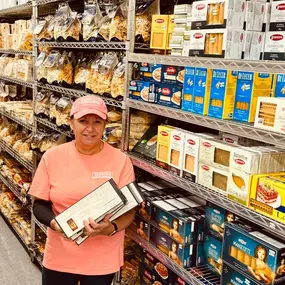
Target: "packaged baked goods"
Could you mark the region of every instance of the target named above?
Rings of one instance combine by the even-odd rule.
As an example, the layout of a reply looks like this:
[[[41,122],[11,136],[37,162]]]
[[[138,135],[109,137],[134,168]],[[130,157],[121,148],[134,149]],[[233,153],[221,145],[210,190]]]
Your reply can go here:
[[[54,39],[54,31],[55,21],[53,16],[49,16],[44,19],[46,20],[39,21],[39,23],[35,29],[34,32],[38,41],[50,41]]]
[[[56,41],[63,41],[64,39],[64,35],[66,32],[66,27],[67,29],[66,23],[68,23],[72,12],[68,4],[69,3],[61,3],[60,2],[59,7],[55,16],[54,33],[54,37]]]
[[[35,115],[42,117],[49,117],[50,97],[51,93],[48,91],[43,90],[39,92],[38,92],[35,99]]]
[[[59,71],[59,65],[60,53],[57,51],[52,51],[46,58],[46,59],[43,64],[47,70],[46,69],[47,77],[47,82],[50,84],[58,85]]]
[[[56,104],[57,102],[60,98],[60,96],[53,94],[52,94],[50,98],[49,115],[50,120],[54,123],[56,122]]]
[[[47,83],[47,80],[48,70],[45,65],[44,63],[47,57],[47,52],[43,51],[39,54],[39,55],[37,59],[35,64],[37,77],[37,81],[44,83]]]
[[[28,31],[27,31],[23,33],[22,32],[20,39],[20,50],[24,50],[31,51],[33,50],[33,36],[32,32]]]
[[[12,77],[13,73],[14,65],[16,62],[15,58],[11,58],[8,62],[6,66],[4,68],[3,75],[7,77]]]
[[[115,67],[118,63],[118,58],[116,53],[110,52],[112,53],[105,54],[103,58],[101,60],[100,59],[98,73],[99,71],[99,77],[98,88],[99,86],[98,94],[101,95],[105,95],[107,96],[111,94],[111,85],[113,73]]]
[[[116,99],[123,99],[124,94],[125,74],[125,69],[126,67],[124,63],[120,62],[117,66],[115,70],[112,78],[111,87],[111,96]]]
[[[80,41],[82,37],[82,27],[81,22],[79,19],[79,14],[76,12],[71,12],[70,16],[68,18],[64,23],[64,25],[62,29],[62,36],[63,40],[68,41]]]
[[[31,145],[31,149],[36,151],[40,151],[41,146],[43,142],[43,141],[49,137],[49,135],[42,133],[39,133],[35,134],[32,138]]]
[[[85,90],[86,86],[86,82],[88,77],[89,72],[88,63],[88,58],[83,54],[81,54],[78,59],[75,69],[74,76],[74,85],[73,83],[74,88],[78,89]]]
[[[69,128],[70,120],[70,113],[72,106],[72,101],[67,97],[61,97],[57,102],[55,107],[56,111],[55,113],[56,121],[57,126],[65,128]]]
[[[113,146],[119,148],[121,143],[122,129],[122,124],[120,123],[109,123],[111,124],[107,124],[104,132],[103,139],[104,141]]]
[[[109,41],[126,41],[127,37],[128,17],[128,10],[127,1],[126,1],[120,5],[116,12],[115,16],[112,20],[111,22],[110,29]]]
[[[62,134],[56,133],[55,134],[47,136],[43,141],[41,145],[40,150],[42,153],[47,151],[49,149],[57,146],[66,142],[66,136]]]
[[[88,75],[86,83],[86,88],[88,93],[92,93],[97,94],[99,93],[99,64],[103,56],[102,55],[98,55],[96,58],[91,60],[88,67],[89,72]]]
[[[33,79],[32,61],[28,60],[21,59],[23,60],[18,60],[17,64],[16,65],[16,78],[27,82],[31,82]]]
[[[107,120],[109,123],[120,122],[122,119],[122,112],[120,111],[114,110],[112,110],[108,112],[107,115]]]
[[[73,72],[74,74],[73,66],[67,52],[65,51],[62,55],[59,61],[59,70],[58,81],[59,85],[61,85],[65,87],[71,87],[71,86],[73,83]]]
[[[135,113],[131,114],[131,124],[138,124],[147,125],[151,125],[155,119],[155,116],[144,112],[142,111],[136,111]]]
[[[101,40],[105,41],[109,41],[110,35],[110,28],[112,20],[108,14],[106,17],[105,15],[99,23],[98,38]]]
[[[4,54],[0,57],[0,74],[3,75],[4,73],[5,68],[7,65],[12,59],[10,55]]]

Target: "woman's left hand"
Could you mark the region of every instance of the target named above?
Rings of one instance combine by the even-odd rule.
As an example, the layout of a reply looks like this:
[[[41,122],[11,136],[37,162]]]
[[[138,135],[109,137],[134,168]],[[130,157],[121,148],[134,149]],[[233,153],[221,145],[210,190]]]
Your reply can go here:
[[[114,227],[110,221],[112,214],[109,214],[105,216],[105,218],[99,223],[97,223],[92,219],[90,217],[88,221],[84,221],[85,232],[91,237],[94,237],[99,235],[106,236],[107,236],[113,232],[114,228]]]

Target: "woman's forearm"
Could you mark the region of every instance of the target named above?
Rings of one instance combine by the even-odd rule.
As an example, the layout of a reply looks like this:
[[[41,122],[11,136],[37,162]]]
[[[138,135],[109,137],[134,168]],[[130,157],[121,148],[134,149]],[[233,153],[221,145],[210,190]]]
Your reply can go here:
[[[52,210],[52,206],[51,202],[46,201],[42,200],[35,200],[33,204],[33,211],[34,215],[39,222],[47,226],[47,227],[51,227],[51,222],[54,218],[55,216]]]
[[[118,228],[118,231],[122,231],[129,227],[133,221],[135,216],[135,210],[132,210],[128,212],[114,221],[116,224]]]

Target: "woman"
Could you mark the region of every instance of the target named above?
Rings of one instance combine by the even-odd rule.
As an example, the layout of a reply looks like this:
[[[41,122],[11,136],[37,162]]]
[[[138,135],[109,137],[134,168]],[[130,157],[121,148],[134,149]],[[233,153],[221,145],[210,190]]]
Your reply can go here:
[[[123,264],[124,252],[124,230],[132,223],[135,212],[131,211],[111,223],[109,214],[101,223],[97,224],[91,219],[84,221],[85,231],[91,236],[79,246],[66,238],[53,218],[112,177],[120,189],[130,183],[135,181],[133,167],[129,158],[124,154],[101,140],[105,128],[107,115],[107,109],[103,100],[94,96],[85,96],[75,101],[71,111],[71,127],[75,136],[75,140],[51,149],[45,153],[36,172],[31,188],[30,193],[36,199],[33,206],[34,214],[38,220],[48,226],[48,235],[43,264],[43,285],[77,285],[78,281],[83,285],[95,284],[110,285],[115,274]]]

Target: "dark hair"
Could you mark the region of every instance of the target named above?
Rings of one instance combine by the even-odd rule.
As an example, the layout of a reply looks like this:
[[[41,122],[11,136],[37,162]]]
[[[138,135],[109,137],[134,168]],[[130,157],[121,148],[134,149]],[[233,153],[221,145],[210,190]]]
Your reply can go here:
[[[179,223],[177,219],[173,219],[172,225],[174,225],[174,223],[177,223],[177,228],[179,228]]]
[[[257,246],[254,252],[254,257],[257,258],[258,258],[258,251],[260,250],[264,250],[265,254],[264,262],[267,262],[268,253],[266,249],[266,248],[261,245]]]
[[[74,115],[71,115],[70,118],[72,121],[74,119]]]

